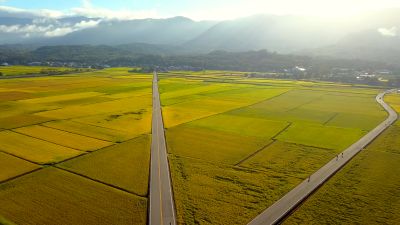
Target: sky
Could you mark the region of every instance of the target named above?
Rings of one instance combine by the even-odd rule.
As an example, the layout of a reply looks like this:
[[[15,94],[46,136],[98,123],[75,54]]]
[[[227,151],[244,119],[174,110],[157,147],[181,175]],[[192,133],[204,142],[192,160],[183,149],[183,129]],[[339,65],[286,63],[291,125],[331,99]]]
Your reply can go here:
[[[400,0],[167,0],[78,0],[0,0],[0,10],[24,10],[53,17],[57,17],[69,15],[80,15],[92,17],[99,17],[115,19],[161,18],[177,16],[184,16],[196,20],[220,20],[233,19],[258,14],[293,15],[301,15],[334,18],[342,18],[352,16],[357,14],[390,8],[400,8]]]

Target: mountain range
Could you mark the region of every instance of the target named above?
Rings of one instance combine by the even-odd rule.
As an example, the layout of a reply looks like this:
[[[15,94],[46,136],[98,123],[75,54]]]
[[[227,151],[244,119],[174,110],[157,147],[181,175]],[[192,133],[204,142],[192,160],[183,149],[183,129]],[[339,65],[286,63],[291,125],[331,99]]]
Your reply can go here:
[[[158,54],[191,54],[206,53],[218,50],[232,51],[234,52],[265,49],[274,52],[318,56],[379,61],[398,62],[400,57],[400,10],[396,9],[355,16],[350,19],[335,19],[295,16],[259,15],[224,21],[196,21],[183,17],[176,17],[164,19],[110,20],[99,18],[76,17],[54,18],[47,18],[31,15],[18,15],[0,11],[0,44],[20,44],[32,46],[75,45],[109,45],[141,53]]]

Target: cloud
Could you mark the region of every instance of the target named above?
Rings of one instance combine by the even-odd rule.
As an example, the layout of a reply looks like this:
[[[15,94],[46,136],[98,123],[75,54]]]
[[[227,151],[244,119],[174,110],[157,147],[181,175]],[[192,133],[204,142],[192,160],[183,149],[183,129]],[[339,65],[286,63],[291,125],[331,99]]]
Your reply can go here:
[[[31,10],[18,8],[6,6],[0,6],[0,13],[4,14],[5,13],[13,16],[20,17],[25,17],[29,18],[36,17],[40,17],[59,18],[65,16],[63,12],[55,10],[45,9]]]
[[[52,23],[48,23],[49,21],[36,21],[36,23],[25,25],[0,25],[0,33],[18,34],[24,37],[52,37],[63,36],[69,33],[89,28],[98,26],[101,20],[90,20],[86,21],[82,21],[71,25],[68,23],[62,24],[57,21],[50,21]]]
[[[75,15],[83,16],[91,18],[101,18],[109,20],[131,20],[135,19],[152,18],[159,18],[159,16],[156,10],[134,10],[136,11],[130,10],[111,10],[104,8],[98,8],[90,6],[88,7],[72,8],[71,11],[72,14]]]
[[[378,31],[382,36],[385,36],[394,37],[398,35],[398,31],[397,27],[394,26],[390,28],[379,28]]]

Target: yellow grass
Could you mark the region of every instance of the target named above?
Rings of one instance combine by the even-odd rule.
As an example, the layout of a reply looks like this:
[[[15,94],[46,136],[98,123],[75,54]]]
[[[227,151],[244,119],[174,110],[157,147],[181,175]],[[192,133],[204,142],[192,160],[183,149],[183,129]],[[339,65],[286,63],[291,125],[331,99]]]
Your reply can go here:
[[[53,168],[48,168],[42,170],[4,184],[0,184],[0,211],[3,217],[8,220],[17,224],[55,224],[74,225],[78,224],[93,225],[107,225],[111,224],[132,225],[146,225],[147,200],[115,189],[64,171]]]
[[[20,157],[37,163],[44,164],[53,163],[82,154],[82,152],[69,148],[47,142],[20,134],[10,131],[0,131],[0,150]]]
[[[91,151],[111,145],[112,143],[101,140],[96,139],[75,134],[63,131],[38,125],[34,125],[36,126],[31,126],[14,129],[19,133],[23,133],[23,134],[54,143],[71,148],[86,151]]]
[[[39,166],[10,155],[0,152],[0,182],[5,180],[22,174],[33,170],[39,168]]]

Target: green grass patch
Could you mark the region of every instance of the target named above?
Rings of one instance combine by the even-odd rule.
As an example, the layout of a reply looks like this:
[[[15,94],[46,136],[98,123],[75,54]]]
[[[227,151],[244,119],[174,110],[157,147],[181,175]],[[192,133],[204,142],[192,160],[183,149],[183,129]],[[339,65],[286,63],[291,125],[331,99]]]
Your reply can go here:
[[[288,123],[280,121],[274,121],[256,118],[252,118],[246,117],[229,115],[225,114],[221,114],[213,116],[191,122],[190,125],[209,129],[214,130],[226,132],[230,132],[237,135],[241,135],[257,137],[265,139],[269,139],[276,135],[276,134],[284,129],[288,126]]]
[[[358,129],[343,128],[337,127],[333,127],[303,123],[295,123],[286,130],[280,134],[277,138],[279,140],[291,143],[297,143],[305,145],[323,148],[335,149],[339,152],[349,146],[355,142],[366,133]]]

